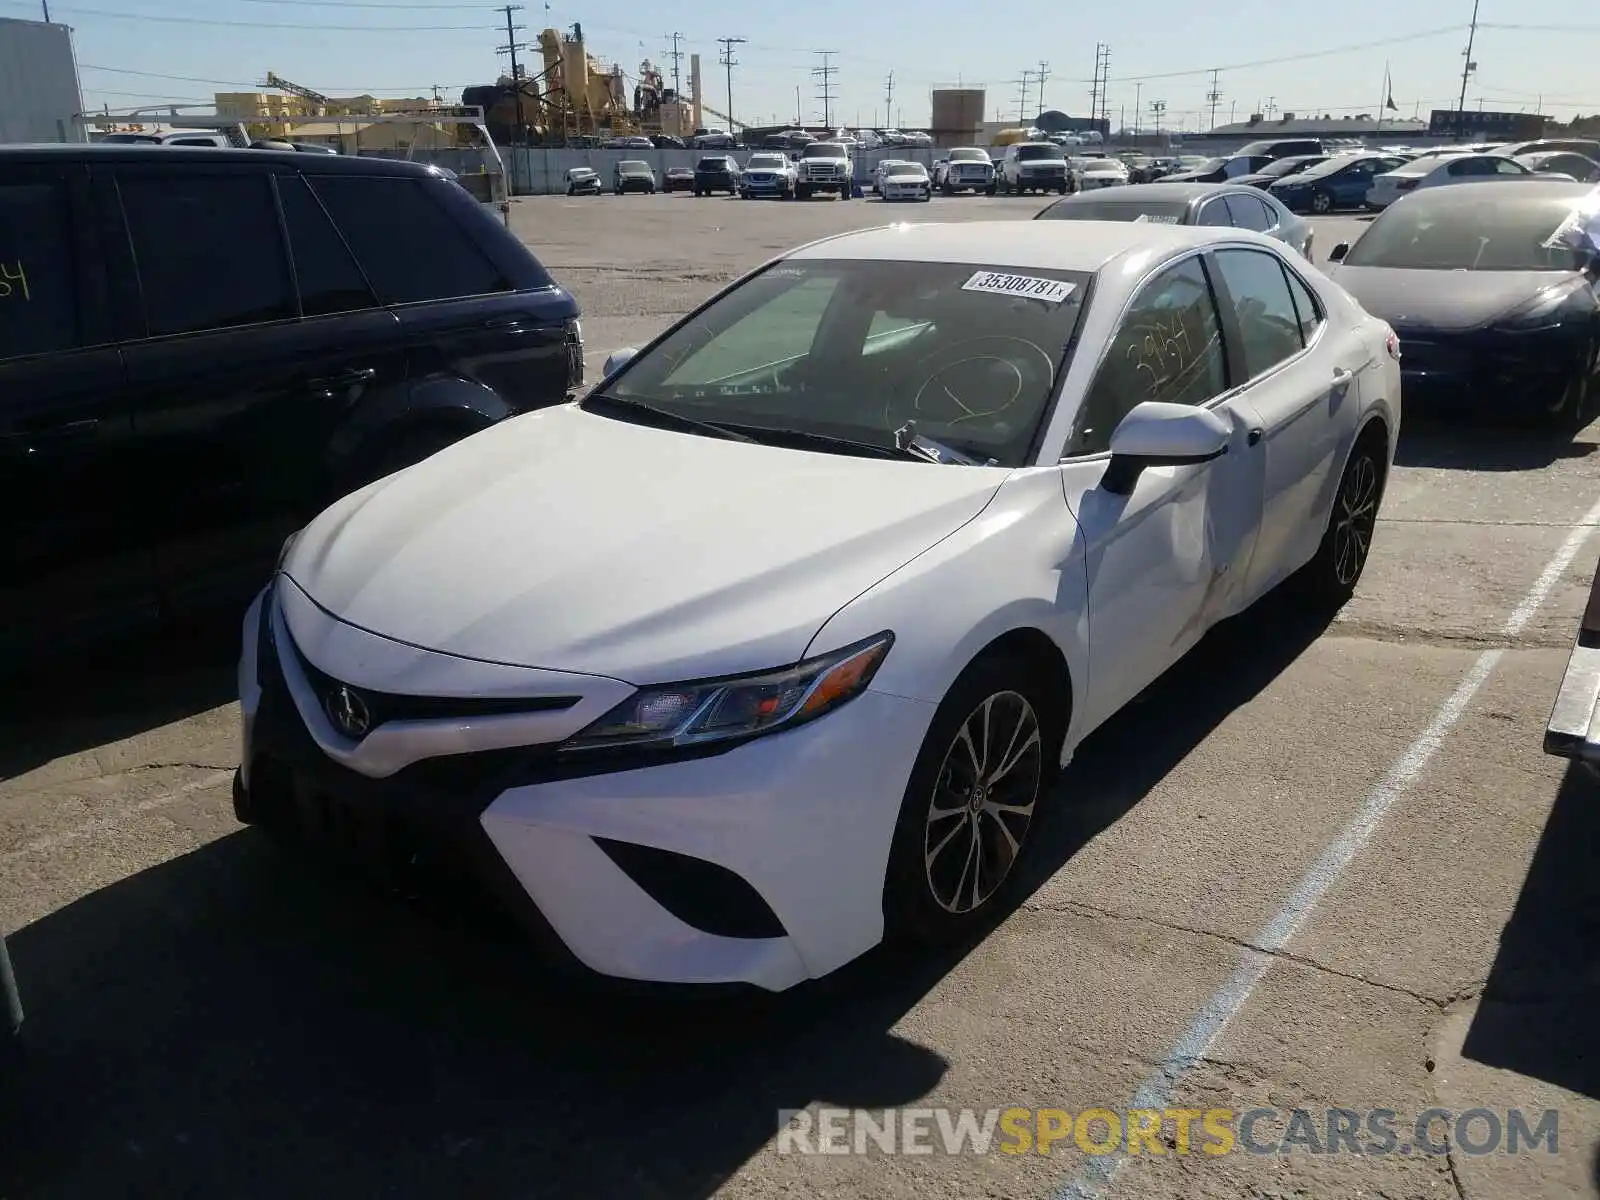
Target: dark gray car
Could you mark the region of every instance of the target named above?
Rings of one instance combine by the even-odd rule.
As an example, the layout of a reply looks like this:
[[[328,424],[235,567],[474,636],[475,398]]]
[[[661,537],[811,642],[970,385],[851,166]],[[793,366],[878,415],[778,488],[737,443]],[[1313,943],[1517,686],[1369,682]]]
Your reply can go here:
[[[1261,232],[1286,243],[1311,261],[1313,249],[1313,228],[1310,222],[1296,215],[1271,196],[1252,186],[1233,184],[1171,183],[1163,181],[1134,187],[1081,192],[1056,201],[1037,214],[1035,220],[1078,219],[1189,225],[1231,226]]]

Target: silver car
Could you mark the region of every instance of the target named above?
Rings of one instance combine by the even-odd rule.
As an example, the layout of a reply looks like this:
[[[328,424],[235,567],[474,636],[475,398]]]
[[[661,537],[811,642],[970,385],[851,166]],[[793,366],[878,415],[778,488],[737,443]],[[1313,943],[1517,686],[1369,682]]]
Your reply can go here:
[[[1066,219],[1139,222],[1162,224],[1230,226],[1261,232],[1282,241],[1311,261],[1313,252],[1313,227],[1309,221],[1296,215],[1271,196],[1250,185],[1159,182],[1133,187],[1081,192],[1057,200],[1038,213],[1034,219]]]

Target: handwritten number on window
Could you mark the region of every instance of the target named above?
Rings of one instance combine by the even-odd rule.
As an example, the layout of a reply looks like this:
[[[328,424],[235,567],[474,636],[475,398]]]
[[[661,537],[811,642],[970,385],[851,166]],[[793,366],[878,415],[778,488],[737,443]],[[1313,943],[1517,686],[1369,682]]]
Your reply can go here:
[[[12,263],[0,262],[0,301],[19,295],[23,301],[31,301],[31,293],[23,263],[19,260]]]

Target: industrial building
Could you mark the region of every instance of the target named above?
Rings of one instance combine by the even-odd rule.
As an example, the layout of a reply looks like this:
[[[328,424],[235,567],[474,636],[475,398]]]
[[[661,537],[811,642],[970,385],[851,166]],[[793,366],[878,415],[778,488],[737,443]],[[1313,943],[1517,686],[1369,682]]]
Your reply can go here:
[[[0,143],[63,142],[86,140],[78,119],[84,107],[70,28],[58,23],[0,18]]]

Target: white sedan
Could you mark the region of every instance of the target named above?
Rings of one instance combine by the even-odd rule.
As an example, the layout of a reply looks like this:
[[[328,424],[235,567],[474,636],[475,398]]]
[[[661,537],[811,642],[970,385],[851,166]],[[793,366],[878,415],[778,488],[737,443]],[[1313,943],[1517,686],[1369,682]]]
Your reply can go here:
[[[1466,152],[1434,155],[1414,160],[1397,169],[1374,176],[1364,201],[1369,208],[1382,209],[1415,190],[1455,184],[1514,181],[1532,177],[1535,173],[1518,161],[1502,154]]]
[[[239,818],[286,834],[368,848],[408,872],[453,852],[541,931],[557,956],[607,976],[675,983],[737,982],[776,991],[833,971],[889,937],[937,944],[969,938],[1015,897],[1039,806],[1070,802],[1052,784],[1078,745],[1222,621],[1284,583],[1325,612],[1345,602],[1361,576],[1401,423],[1398,353],[1392,331],[1280,242],[1241,229],[1122,223],[1001,221],[893,225],[826,238],[761,266],[640,351],[618,351],[591,395],[503,422],[339,500],[287,543],[277,573],[248,612],[240,671],[244,754],[234,793]]]
[[[878,188],[881,198],[885,201],[932,201],[933,183],[926,167],[919,162],[901,162],[893,165],[884,174]]]
[[[1107,157],[1071,159],[1073,169],[1079,180],[1080,190],[1092,190],[1129,184],[1129,171],[1126,165],[1119,160]]]

